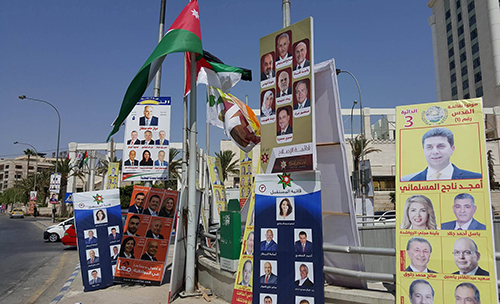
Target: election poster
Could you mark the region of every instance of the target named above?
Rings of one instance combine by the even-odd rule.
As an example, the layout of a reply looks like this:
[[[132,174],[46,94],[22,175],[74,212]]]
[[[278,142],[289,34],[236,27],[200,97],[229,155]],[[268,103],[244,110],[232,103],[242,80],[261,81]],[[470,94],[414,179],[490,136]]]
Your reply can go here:
[[[261,163],[264,173],[289,172],[311,170],[316,169],[315,131],[313,127],[315,123],[314,101],[315,99],[313,61],[313,19],[310,17],[297,23],[261,38],[260,43],[261,73],[260,91],[261,117]]]
[[[161,285],[165,274],[166,261],[170,242],[170,238],[175,217],[178,199],[178,191],[138,186],[134,186],[128,213],[124,228],[124,232],[116,268],[115,277],[115,281],[120,282],[131,282],[149,285]]]
[[[254,226],[255,214],[254,210],[255,200],[255,192],[251,192],[250,197],[245,228],[243,235],[243,241],[237,270],[232,299],[231,304],[238,304],[243,303],[252,304],[252,290],[251,286],[253,266],[253,256],[255,248],[254,243]]]
[[[61,177],[62,179],[61,173],[52,173],[50,179],[49,191],[52,192],[58,192],[60,191],[61,181]]]
[[[227,210],[227,205],[225,187],[222,178],[223,178],[222,174],[220,161],[214,157],[207,156],[207,160],[208,168],[209,172],[210,182],[212,186],[212,197],[214,201],[212,205],[213,207],[212,212],[217,214],[216,218],[220,220],[220,212]]]
[[[106,185],[106,189],[117,189],[118,187],[119,162],[110,162],[108,168]]]
[[[34,214],[35,210],[36,203],[37,199],[37,191],[30,191],[30,210],[30,214]],[[36,214],[35,215],[36,217]]]
[[[113,277],[119,252],[122,250],[120,243],[123,236],[119,189],[107,190],[75,193],[73,195],[75,215],[75,224],[83,285],[85,292],[105,288],[113,284]]]
[[[248,197],[251,193],[252,184],[253,182],[252,165],[252,161],[253,155],[252,151],[246,152],[240,150],[240,196],[239,203],[240,201],[240,208],[244,205]]]
[[[304,300],[318,304],[324,302],[323,247],[321,195],[321,179],[319,171],[311,171],[276,174],[262,174],[256,175],[255,186],[255,210],[253,268],[251,274],[252,280],[248,285],[253,287],[253,304],[265,303],[265,298],[272,299],[272,303],[299,303]],[[244,273],[240,285],[245,286],[246,282]]]
[[[485,137],[482,98],[434,103],[400,106],[396,110],[396,157],[396,209],[397,213],[396,236],[396,259],[397,303],[415,303],[417,297],[429,299],[430,303],[449,303],[451,299],[474,303],[497,303],[497,286],[491,202],[485,144]]]
[[[169,147],[170,133],[171,101],[171,97],[142,97],[126,119],[125,136],[124,141],[122,171],[122,179],[126,181],[141,181],[168,180]]]

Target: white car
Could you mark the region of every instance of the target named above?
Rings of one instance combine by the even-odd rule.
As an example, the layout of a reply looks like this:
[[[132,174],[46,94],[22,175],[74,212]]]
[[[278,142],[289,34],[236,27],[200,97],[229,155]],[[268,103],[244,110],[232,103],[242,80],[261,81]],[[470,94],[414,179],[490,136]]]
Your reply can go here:
[[[66,230],[67,229],[72,225],[74,224],[74,217],[71,218],[66,220],[58,224],[47,227],[46,231],[44,233],[44,240],[48,240],[51,242],[56,242],[62,239]]]
[[[375,226],[384,225],[395,225],[396,221],[396,211],[394,210],[390,210],[392,211],[387,211],[382,214],[378,219],[375,219],[374,224]]]

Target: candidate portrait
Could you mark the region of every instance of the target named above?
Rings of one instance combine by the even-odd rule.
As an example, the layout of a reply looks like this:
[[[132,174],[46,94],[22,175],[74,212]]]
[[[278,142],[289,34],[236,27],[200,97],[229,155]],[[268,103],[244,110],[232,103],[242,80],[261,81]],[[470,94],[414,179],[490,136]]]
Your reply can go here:
[[[294,245],[295,251],[295,253],[300,254],[311,254],[313,250],[313,246],[312,242],[308,240],[308,237],[306,231],[302,230],[299,233],[299,240],[296,241]]]
[[[277,129],[278,127],[277,136],[278,136],[290,134],[293,134],[293,129],[291,125],[291,108],[290,106],[286,106],[278,109],[278,122]]]
[[[470,275],[483,276],[489,276],[489,272],[479,267],[479,261],[481,257],[477,244],[471,238],[463,237],[456,240],[454,244],[453,253],[455,263],[459,270],[453,273],[454,274]]]
[[[141,256],[141,260],[152,261],[157,261],[157,259],[155,256],[158,251],[159,247],[159,245],[158,241],[152,240],[153,241],[149,241],[147,244],[146,252]]]
[[[307,82],[303,80],[296,83],[295,88],[295,93],[296,103],[294,106],[294,110],[300,109],[307,108],[311,106],[311,103],[308,95],[309,93],[308,86]]]
[[[155,145],[167,145],[169,144],[169,140],[166,139],[166,132],[164,130],[160,130],[159,133],[159,139],[155,140]]]
[[[272,265],[270,261],[265,261],[263,266],[264,270],[264,274],[260,276],[259,281],[259,283],[264,284],[277,284],[278,278],[276,274],[274,272],[273,274],[273,269]]]
[[[409,296],[411,304],[433,304],[434,302],[435,293],[433,288],[431,284],[425,280],[417,279],[412,282],[409,287]]]
[[[278,55],[277,62],[278,63],[281,61],[288,59],[292,57],[292,55],[290,52],[290,46],[291,36],[290,38],[291,31],[288,31],[278,36],[276,43],[276,47]]]
[[[266,231],[265,227],[262,231],[263,233],[265,230],[265,238],[262,242],[261,240],[260,248],[262,252],[276,252],[277,250],[277,243],[274,239],[274,233],[272,229],[267,229]]]
[[[154,116],[153,113],[153,107],[149,105],[144,107],[144,113],[143,111],[144,116],[140,117],[139,122],[139,126],[158,126],[158,117]]]
[[[407,243],[406,252],[410,260],[410,265],[404,271],[412,272],[437,273],[435,271],[428,269],[427,265],[430,259],[432,252],[432,247],[430,243],[427,239],[420,237],[412,237]]]
[[[481,302],[480,296],[480,292],[476,285],[473,284],[469,282],[464,282],[457,285],[454,292],[455,300],[455,304],[480,304]]]
[[[307,45],[305,42],[301,41],[295,45],[295,47],[294,51],[296,63],[294,67],[293,68],[294,71],[297,70],[310,66],[310,62],[307,58],[308,51],[307,49]]]
[[[289,73],[285,70],[279,73],[278,78],[278,86],[279,90],[277,96],[278,97],[283,97],[292,94],[292,89],[290,85],[290,77]]]
[[[137,166],[139,165],[139,161],[136,159],[136,151],[134,150],[130,150],[129,153],[129,159],[127,159],[124,163],[125,166]]]
[[[262,57],[262,64],[261,81],[271,79],[275,77],[274,62],[273,53],[268,53]]]
[[[434,208],[432,203],[430,199],[423,195],[412,195],[406,200],[404,210],[403,220],[400,228],[404,229],[427,230],[425,229],[435,230],[437,229],[436,218]]]
[[[313,263],[307,263],[309,266],[304,263],[301,263],[299,267],[299,276],[295,283],[296,286],[305,287],[312,287],[313,285],[313,281],[309,278],[309,274],[310,270],[309,267],[310,266],[312,267]]]
[[[242,280],[237,284],[243,286],[247,286],[251,287],[250,281],[251,281],[252,272],[253,268],[251,260],[246,260],[243,266],[242,273]]]
[[[138,132],[135,130],[134,129],[131,133],[131,139],[127,140],[127,145],[138,145],[140,144],[140,140],[138,138]]]
[[[455,151],[455,144],[454,135],[452,131],[446,128],[440,127],[429,129],[422,137],[421,142],[424,156],[428,166],[422,171],[403,176],[400,181],[415,181],[438,180],[474,179],[481,178],[482,174],[461,169],[453,163],[451,162],[451,158]]]
[[[474,197],[470,194],[466,193],[462,193],[455,196],[453,205],[452,210],[456,218],[456,220],[444,223],[441,225],[441,229],[446,230],[486,230],[486,226],[474,219],[474,215],[476,212],[477,208]]]
[[[272,115],[275,115],[275,104],[274,89],[273,89],[263,92],[262,104],[261,109],[261,117],[268,117]]]

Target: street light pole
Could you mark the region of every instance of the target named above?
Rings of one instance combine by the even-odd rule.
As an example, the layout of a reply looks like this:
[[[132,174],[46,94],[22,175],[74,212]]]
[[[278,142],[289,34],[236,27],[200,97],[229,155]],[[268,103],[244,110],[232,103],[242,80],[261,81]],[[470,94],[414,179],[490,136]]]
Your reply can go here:
[[[17,97],[22,100],[27,99],[25,100],[30,100],[44,103],[50,105],[56,112],[58,116],[58,130],[57,141],[56,156],[55,173],[58,173],[58,163],[59,155],[60,137],[61,119],[60,114],[56,107],[54,105],[47,101],[39,99],[26,97],[26,95],[21,95]]]
[[[34,149],[37,157],[36,160],[35,166],[34,181],[34,186],[33,191],[36,191],[36,186],[38,167],[38,157],[39,155],[36,148],[32,145],[27,143],[23,143],[16,141],[15,140],[14,144],[20,144],[29,146]],[[29,168],[28,169],[29,171]]]

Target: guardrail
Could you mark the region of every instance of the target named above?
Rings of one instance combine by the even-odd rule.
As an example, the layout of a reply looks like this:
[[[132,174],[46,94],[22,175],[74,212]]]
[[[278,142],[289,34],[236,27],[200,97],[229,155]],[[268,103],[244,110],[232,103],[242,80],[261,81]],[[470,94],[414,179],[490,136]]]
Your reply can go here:
[[[214,259],[220,266],[220,236],[218,232],[217,230],[216,234],[212,234],[204,232],[200,235],[207,238],[210,240],[211,247],[204,245],[204,242],[200,242],[200,246],[202,249],[215,255]]]

